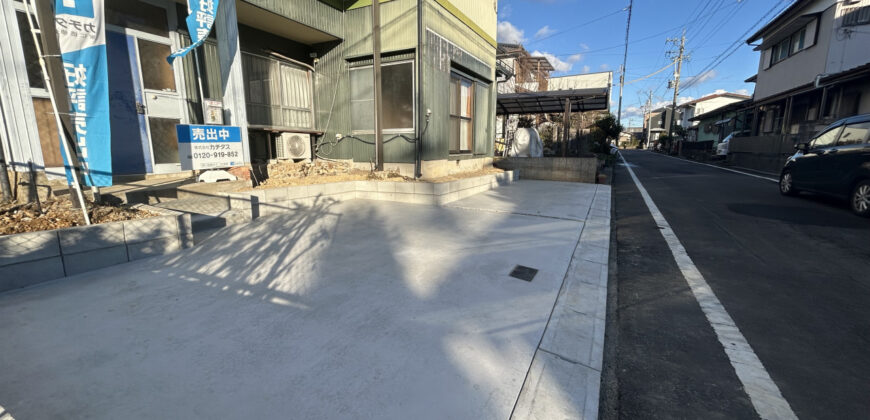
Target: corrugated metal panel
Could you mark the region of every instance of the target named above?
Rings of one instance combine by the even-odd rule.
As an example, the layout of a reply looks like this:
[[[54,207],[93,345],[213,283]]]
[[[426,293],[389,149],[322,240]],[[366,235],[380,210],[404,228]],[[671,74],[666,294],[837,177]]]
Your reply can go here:
[[[2,114],[0,118],[5,118],[6,130],[0,130],[7,159],[12,169],[23,172],[28,169],[27,161],[32,161],[38,167],[44,166],[42,151],[40,144],[35,112],[29,90],[29,82],[19,33],[19,29],[15,10],[11,1],[2,1],[0,5],[0,36],[0,100],[2,104]],[[29,27],[22,32],[29,36]],[[11,138],[6,137],[7,130]]]
[[[416,48],[416,0],[396,0],[381,5],[381,52],[395,51]],[[345,56],[350,57],[368,55],[372,55],[371,32],[371,11],[369,7],[350,10],[346,13],[347,23],[347,28],[354,28],[347,32],[344,44],[346,49]]]
[[[424,82],[423,109],[430,109],[434,112],[431,117],[430,126],[423,144],[423,160],[449,159],[449,95],[443,94],[450,82],[450,72],[455,68],[460,68],[471,76],[483,81],[492,80],[495,71],[483,62],[483,58],[474,56],[464,47],[474,42],[460,36],[449,40],[430,30],[427,30],[424,46]],[[475,136],[483,141],[475,150],[476,154],[489,154],[493,149],[493,136],[486,134],[487,127],[492,127],[495,119],[491,88],[486,90],[489,105],[486,110],[479,110],[475,118],[475,125],[481,127],[482,133]],[[490,56],[494,63],[495,49],[491,48]],[[424,13],[427,23],[431,23],[429,13]],[[454,40],[464,41],[461,48]],[[435,19],[441,19],[436,14]]]
[[[283,16],[300,23],[330,34],[339,38],[343,38],[344,28],[341,23],[343,12],[317,0],[242,0],[245,2]]]

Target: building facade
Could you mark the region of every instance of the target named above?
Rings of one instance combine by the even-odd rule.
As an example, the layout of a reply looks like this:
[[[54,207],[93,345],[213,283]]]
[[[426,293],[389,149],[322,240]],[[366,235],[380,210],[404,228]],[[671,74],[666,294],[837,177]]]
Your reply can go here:
[[[755,45],[760,54],[758,73],[746,80],[756,84],[754,96],[755,114],[752,136],[784,136],[793,143],[805,141],[819,129],[838,119],[862,113],[870,113],[870,48],[870,0],[799,0],[749,38],[746,43]]]
[[[217,120],[243,128],[244,164],[262,163],[286,156],[282,134],[302,135],[310,143],[313,156],[348,161],[367,169],[375,158],[371,0],[222,0],[213,31],[204,46],[169,66],[166,56],[191,42],[184,20],[187,16],[186,3],[169,0],[105,0],[111,117],[112,170],[116,177],[183,173],[179,161],[175,124],[197,124]],[[495,127],[496,2],[437,0],[382,0],[380,5],[384,150],[385,169],[432,178],[491,165]],[[19,171],[29,162],[55,176],[63,174],[59,139],[23,2],[18,0],[1,2],[0,15],[6,29],[0,38],[4,53],[0,59],[0,96],[4,126],[2,142],[8,161]]]

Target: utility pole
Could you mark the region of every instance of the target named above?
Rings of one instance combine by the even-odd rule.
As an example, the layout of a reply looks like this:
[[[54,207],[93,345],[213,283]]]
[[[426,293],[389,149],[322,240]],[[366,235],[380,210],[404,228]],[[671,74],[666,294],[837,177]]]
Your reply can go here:
[[[373,87],[375,119],[375,147],[376,171],[384,171],[384,150],[382,126],[383,116],[382,98],[381,57],[381,28],[380,21],[379,0],[372,0],[372,37],[373,59],[373,74],[374,80]]]
[[[621,126],[621,117],[623,93],[623,89],[625,80],[625,76],[627,60],[627,56],[629,41],[629,35],[630,25],[632,13],[633,4],[633,0],[630,0],[630,4],[628,7],[628,16],[627,20],[625,41],[624,58],[623,63],[621,68],[620,77],[619,83],[620,83],[618,107],[617,123]]]
[[[647,128],[646,133],[646,148],[649,149],[651,145],[651,121],[652,103],[652,99],[653,91],[649,89],[648,94],[648,99],[646,107],[646,124]]]
[[[684,57],[685,47],[685,39],[686,41],[685,33],[686,31],[684,27],[682,34],[682,37],[678,40],[676,39],[669,39],[669,42],[675,43],[679,41],[679,49],[676,57],[674,61],[676,65],[676,69],[674,75],[674,92],[671,119],[669,126],[668,136],[672,139],[675,122],[677,102],[679,93],[679,89],[681,66],[683,61],[688,58]],[[675,52],[671,51],[668,53],[673,56]]]

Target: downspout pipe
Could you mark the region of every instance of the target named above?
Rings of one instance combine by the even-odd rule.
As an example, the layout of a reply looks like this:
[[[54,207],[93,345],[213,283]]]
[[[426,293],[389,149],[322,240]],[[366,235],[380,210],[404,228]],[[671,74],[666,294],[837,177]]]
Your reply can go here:
[[[423,16],[424,0],[417,0],[417,61],[417,129],[417,140],[415,144],[415,178],[422,178],[422,148],[423,136],[426,130],[421,128],[421,116],[425,115],[428,128],[429,112],[424,110],[423,91],[423,55],[422,51],[423,43]]]

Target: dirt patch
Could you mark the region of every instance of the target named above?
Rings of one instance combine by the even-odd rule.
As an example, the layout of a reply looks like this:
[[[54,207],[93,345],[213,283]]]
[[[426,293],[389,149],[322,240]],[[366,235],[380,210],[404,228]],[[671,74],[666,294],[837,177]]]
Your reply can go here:
[[[84,225],[84,221],[80,210],[72,207],[72,203],[67,199],[63,198],[42,203],[42,213],[39,212],[38,206],[34,203],[0,206],[0,235],[4,235],[49,230]],[[147,211],[112,205],[100,205],[96,206],[92,203],[88,203],[88,212],[91,222],[95,224],[149,218],[159,215]]]
[[[296,163],[290,162],[281,162],[268,165],[269,178],[256,187],[242,189],[242,191],[249,191],[253,189],[263,189],[287,186],[308,185],[351,181],[361,181],[370,180],[394,182],[421,182],[440,183],[494,174],[503,173],[504,170],[493,167],[471,172],[467,172],[423,181],[418,181],[413,178],[404,176],[394,171],[372,172],[363,170],[353,169],[348,163],[317,160],[313,163],[305,162]]]
[[[288,162],[281,162],[268,165],[267,169],[269,178],[252,189],[259,189],[301,185],[309,185],[350,181],[371,180],[398,182],[416,182],[413,178],[405,177],[396,172],[386,171],[373,173],[368,171],[352,169],[349,164],[341,162],[335,162],[318,160],[314,162],[302,162],[298,163]],[[251,190],[250,187],[243,190]]]
[[[437,183],[441,183],[482,176],[502,173],[505,171],[496,167],[491,167],[480,170],[471,172],[466,172],[428,180],[428,182]]]

